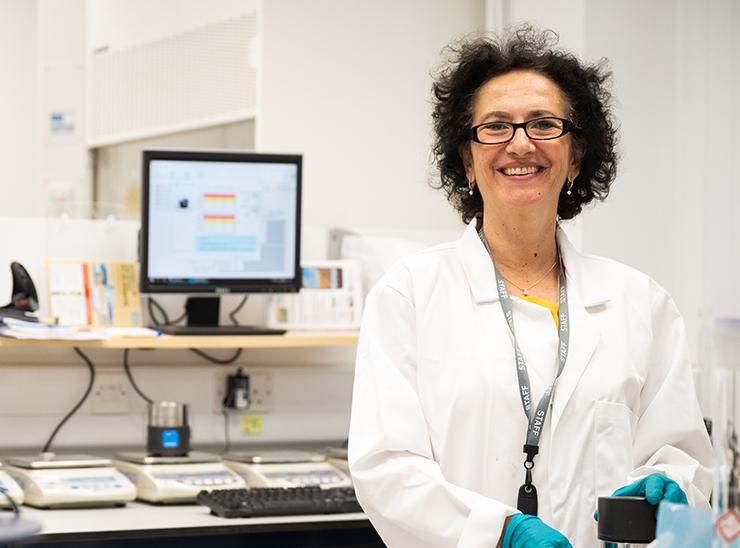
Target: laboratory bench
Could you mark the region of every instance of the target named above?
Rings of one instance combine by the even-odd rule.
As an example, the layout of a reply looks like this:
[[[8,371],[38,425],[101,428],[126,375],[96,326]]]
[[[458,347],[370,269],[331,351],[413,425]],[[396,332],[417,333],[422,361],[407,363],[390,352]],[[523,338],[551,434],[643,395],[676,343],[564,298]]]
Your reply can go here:
[[[211,514],[207,507],[194,503],[162,504],[133,501],[124,506],[89,508],[64,508],[42,509],[24,505],[20,508],[22,516],[40,523],[42,528],[38,535],[11,546],[103,548],[121,548],[155,546],[165,548],[186,548],[206,546],[259,548],[264,547],[288,547],[299,548],[320,547],[372,548],[384,546],[364,513],[347,513],[249,518],[224,518]],[[251,451],[290,450],[318,451],[329,446],[338,447],[343,442],[336,440],[317,442],[248,444]],[[118,451],[111,448],[78,447],[75,452],[94,453],[112,457]],[[2,531],[0,527],[0,546],[4,546],[2,542]],[[5,517],[10,513],[0,510]]]
[[[212,515],[208,508],[196,504],[154,505],[141,502],[132,502],[123,507],[49,510],[23,506],[21,514],[42,524],[42,530],[37,536],[12,545],[41,547],[62,546],[89,548],[120,548],[154,546],[165,548],[186,548],[206,546],[230,547],[286,547],[297,548],[320,547],[372,548],[385,546],[365,515],[360,513],[227,519]],[[122,349],[152,349],[171,350],[197,348],[202,349],[276,349],[351,346],[357,344],[358,332],[289,332],[283,335],[205,336],[116,337],[105,340],[25,340],[0,337],[0,348],[72,348],[109,350]]]
[[[205,349],[233,349],[237,348],[252,349],[310,348],[317,347],[350,346],[357,343],[358,335],[357,331],[330,331],[326,332],[308,331],[290,331],[282,335],[205,335],[201,336],[163,335],[148,337],[130,337],[120,336],[102,340],[67,340],[63,339],[43,340],[17,339],[0,336],[0,347],[75,347],[86,349],[186,349],[192,348]]]
[[[124,507],[85,509],[61,509],[45,510],[23,506],[22,514],[43,524],[40,534],[16,545],[21,546],[70,546],[85,548],[120,548],[149,546],[186,548],[206,546],[259,548],[264,547],[336,547],[357,548],[384,547],[383,543],[364,514],[360,513],[227,519],[212,515],[206,507],[192,504],[176,505],[153,505],[133,501]]]

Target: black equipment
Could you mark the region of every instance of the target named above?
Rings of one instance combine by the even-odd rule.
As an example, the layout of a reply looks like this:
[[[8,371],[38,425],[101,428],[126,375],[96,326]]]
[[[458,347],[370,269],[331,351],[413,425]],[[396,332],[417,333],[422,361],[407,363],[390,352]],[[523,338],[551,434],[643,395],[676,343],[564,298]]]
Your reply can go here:
[[[608,546],[621,546],[625,544],[631,547],[646,546],[656,538],[656,524],[655,507],[647,502],[644,497],[620,496],[598,497],[598,539]]]
[[[27,321],[38,322],[38,318],[32,314],[39,308],[37,292],[34,284],[27,270],[18,262],[13,261],[10,266],[13,280],[12,296],[10,303],[0,308],[0,315]]]
[[[278,488],[260,488],[202,491],[197,495],[197,502],[210,508],[212,514],[227,518],[236,518],[291,515],[324,514],[362,512],[352,487],[322,488],[315,486],[306,487]]]

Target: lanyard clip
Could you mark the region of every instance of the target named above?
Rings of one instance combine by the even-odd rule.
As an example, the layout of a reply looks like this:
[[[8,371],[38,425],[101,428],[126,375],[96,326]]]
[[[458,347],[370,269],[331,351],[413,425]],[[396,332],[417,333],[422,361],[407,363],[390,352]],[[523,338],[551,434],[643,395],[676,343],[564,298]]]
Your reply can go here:
[[[539,450],[537,445],[525,444],[523,447],[523,452],[527,455],[526,462],[533,462],[535,457],[538,453]]]

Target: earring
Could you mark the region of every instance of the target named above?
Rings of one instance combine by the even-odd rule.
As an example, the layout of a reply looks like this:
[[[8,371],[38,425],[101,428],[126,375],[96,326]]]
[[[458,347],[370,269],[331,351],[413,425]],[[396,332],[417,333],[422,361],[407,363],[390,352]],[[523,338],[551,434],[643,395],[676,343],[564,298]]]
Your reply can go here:
[[[571,196],[572,195],[573,179],[569,178],[567,178],[567,190],[566,194],[569,196]]]
[[[472,196],[474,194],[475,182],[474,180],[469,180],[468,183],[468,187],[469,189],[468,194]]]

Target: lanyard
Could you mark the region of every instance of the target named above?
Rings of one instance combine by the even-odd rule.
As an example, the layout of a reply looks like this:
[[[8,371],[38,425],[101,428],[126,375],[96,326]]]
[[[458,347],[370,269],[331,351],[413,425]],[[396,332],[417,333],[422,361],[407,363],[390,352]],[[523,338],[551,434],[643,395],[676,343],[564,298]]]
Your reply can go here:
[[[560,275],[559,308],[558,312],[559,324],[558,369],[554,379],[544,393],[533,414],[531,402],[531,386],[525,360],[517,341],[514,325],[511,298],[502,275],[497,268],[482,228],[477,232],[493,263],[500,302],[513,341],[521,402],[528,421],[526,440],[523,450],[526,455],[524,463],[525,471],[525,483],[520,487],[517,506],[523,513],[537,515],[537,492],[532,480],[532,470],[534,466],[534,458],[538,452],[539,438],[546,416],[557,380],[562,372],[567,358],[569,341],[569,321],[566,277],[561,262]]]

